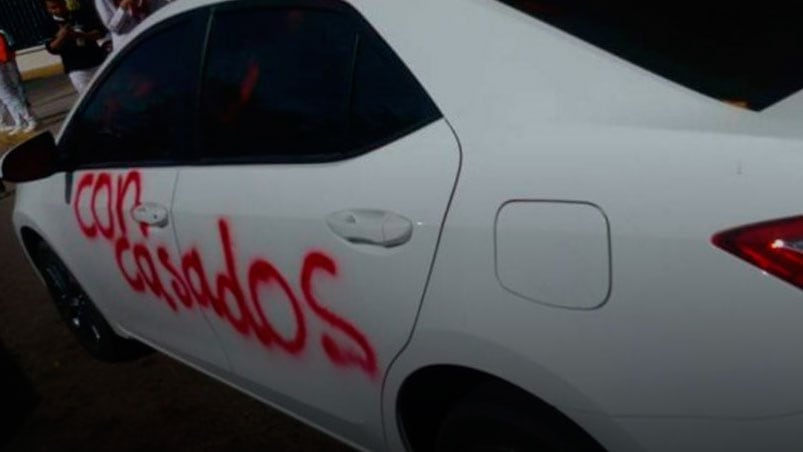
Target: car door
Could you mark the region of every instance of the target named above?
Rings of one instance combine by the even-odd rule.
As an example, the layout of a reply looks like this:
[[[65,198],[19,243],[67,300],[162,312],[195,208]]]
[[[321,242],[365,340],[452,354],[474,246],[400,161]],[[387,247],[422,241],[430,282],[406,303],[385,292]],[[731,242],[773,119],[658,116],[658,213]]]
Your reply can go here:
[[[68,220],[64,230],[72,251],[66,256],[79,279],[107,317],[126,330],[158,346],[199,362],[228,369],[224,352],[201,311],[180,309],[187,301],[187,292],[179,274],[180,262],[170,209],[179,165],[194,142],[196,127],[194,102],[197,98],[202,45],[208,13],[197,12],[178,17],[155,28],[130,45],[103,73],[70,121],[60,145],[74,169],[67,177],[66,206],[60,206]]]
[[[216,10],[208,39],[201,105],[202,145],[196,166],[180,170],[174,205],[175,224],[194,301],[206,308],[243,387],[263,398],[370,448],[381,444],[380,389],[384,373],[411,333],[459,166],[459,149],[452,131],[424,89],[393,51],[354,9],[339,2],[283,1],[225,5]]]

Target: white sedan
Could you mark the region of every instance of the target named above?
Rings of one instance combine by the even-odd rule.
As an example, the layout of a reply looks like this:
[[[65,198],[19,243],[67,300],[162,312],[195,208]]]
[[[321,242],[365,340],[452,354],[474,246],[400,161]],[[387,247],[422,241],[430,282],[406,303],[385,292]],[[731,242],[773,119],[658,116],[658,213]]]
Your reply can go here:
[[[142,342],[363,450],[561,450],[662,451],[695,450],[803,450],[803,126],[803,74],[794,60],[796,27],[748,27],[728,15],[716,33],[706,33],[710,19],[674,26],[692,14],[654,14],[648,18],[602,13],[579,2],[535,2],[523,0],[185,0],[160,10],[104,65],[56,138],[42,134],[4,155],[2,177],[17,184],[14,228],[69,326],[92,355],[108,361],[137,356]]]

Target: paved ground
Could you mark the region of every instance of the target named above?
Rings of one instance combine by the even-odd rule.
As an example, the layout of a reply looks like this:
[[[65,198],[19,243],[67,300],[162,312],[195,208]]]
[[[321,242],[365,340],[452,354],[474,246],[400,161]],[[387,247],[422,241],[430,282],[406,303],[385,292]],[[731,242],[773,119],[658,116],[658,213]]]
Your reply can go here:
[[[330,451],[349,450],[337,442],[237,392],[162,355],[155,354],[131,363],[107,364],[94,361],[85,354],[62,324],[43,287],[35,277],[14,237],[10,221],[13,199],[13,195],[0,199],[0,451],[99,451],[180,450],[206,451],[221,450]],[[55,129],[63,118],[65,109],[74,99],[66,79],[62,78],[33,82],[30,88],[36,112],[47,127]]]

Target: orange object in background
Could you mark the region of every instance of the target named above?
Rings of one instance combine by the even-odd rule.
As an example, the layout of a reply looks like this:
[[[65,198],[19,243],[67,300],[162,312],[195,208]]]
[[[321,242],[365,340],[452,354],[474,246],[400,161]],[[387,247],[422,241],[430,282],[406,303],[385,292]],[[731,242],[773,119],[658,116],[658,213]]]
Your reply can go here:
[[[13,54],[11,50],[8,45],[8,43],[4,36],[0,33],[0,64],[6,63],[13,59]]]
[[[743,100],[726,99],[722,99],[722,101],[729,104],[740,108],[749,109],[749,104],[747,101]]]

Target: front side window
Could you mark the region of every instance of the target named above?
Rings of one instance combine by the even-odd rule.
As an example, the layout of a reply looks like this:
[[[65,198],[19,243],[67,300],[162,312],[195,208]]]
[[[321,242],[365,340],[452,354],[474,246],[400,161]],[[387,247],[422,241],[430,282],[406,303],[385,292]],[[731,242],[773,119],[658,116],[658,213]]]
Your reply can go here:
[[[201,106],[203,158],[215,161],[312,162],[344,158],[375,148],[438,118],[437,109],[413,76],[383,41],[350,9],[280,8],[251,8],[217,12],[209,39]]]
[[[77,167],[126,166],[166,162],[185,152],[192,143],[191,137],[194,129],[196,104],[204,22],[203,17],[191,14],[156,30],[120,57],[119,62],[99,84],[74,120],[65,140],[68,156]]]

